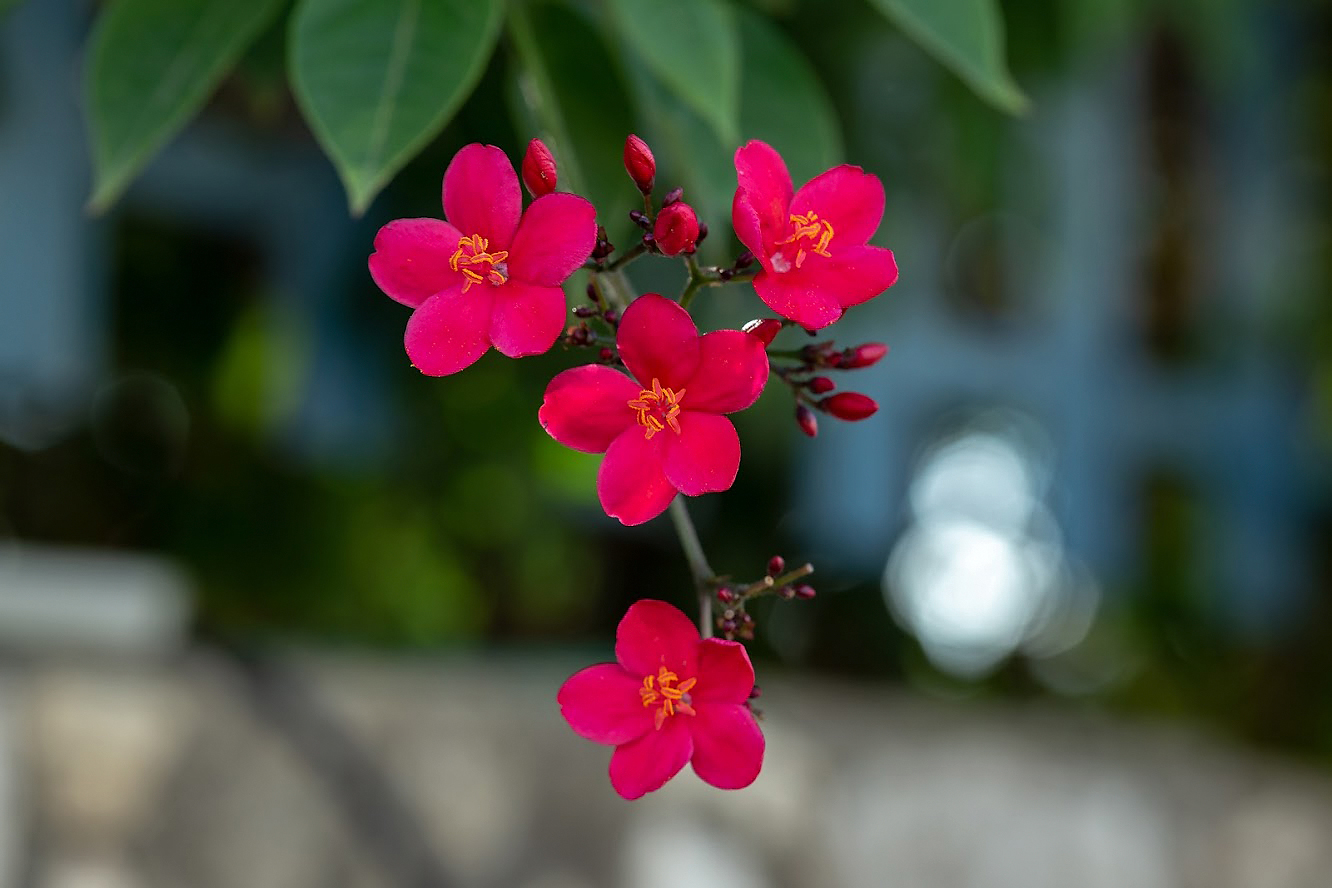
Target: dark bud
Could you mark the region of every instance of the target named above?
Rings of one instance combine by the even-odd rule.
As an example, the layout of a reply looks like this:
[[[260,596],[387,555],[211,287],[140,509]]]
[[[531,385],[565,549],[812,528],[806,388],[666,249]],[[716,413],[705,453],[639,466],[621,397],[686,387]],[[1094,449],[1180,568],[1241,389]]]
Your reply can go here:
[[[608,347],[602,347],[599,352],[599,359],[603,362],[609,362],[613,359],[614,355],[613,351]]]
[[[736,593],[728,587],[722,587],[717,590],[716,594],[717,600],[723,604],[729,604],[733,602],[737,599]]]
[[[588,318],[596,316],[600,311],[595,306],[589,305],[579,305],[574,307],[573,313],[576,317],[583,318]]]
[[[818,431],[817,420],[813,413],[807,406],[801,404],[796,407],[795,416],[796,420],[802,432],[811,438],[816,437]]]
[[[662,208],[668,207],[682,199],[683,195],[683,188],[677,187],[666,194],[662,201]]]
[[[752,689],[749,695],[749,699],[757,699],[761,697],[762,693],[760,688],[756,683],[752,688]]]
[[[619,318],[618,312],[613,309],[609,309],[604,312],[603,317],[606,322],[612,325],[617,325]]]
[[[698,235],[695,243],[700,243],[708,236],[708,227],[706,223],[700,222],[698,228]]]
[[[743,626],[751,627],[754,625],[754,621],[751,615],[746,612],[740,615],[741,622]]]
[[[755,261],[755,257],[751,251],[746,250],[739,255],[735,261],[733,268],[737,271],[741,271],[751,265]]]
[[[634,210],[629,212],[629,217],[636,225],[645,230],[651,230],[652,226],[652,222],[644,212],[638,210]]]
[[[785,562],[783,557],[779,555],[775,555],[770,558],[767,567],[767,575],[774,577],[782,573],[785,568]]]
[[[735,632],[739,625],[733,620],[727,620],[725,619],[720,622],[719,627],[723,632],[730,634]]]
[[[729,281],[734,276],[734,272],[730,269],[721,269],[718,273],[720,279],[724,282]]]

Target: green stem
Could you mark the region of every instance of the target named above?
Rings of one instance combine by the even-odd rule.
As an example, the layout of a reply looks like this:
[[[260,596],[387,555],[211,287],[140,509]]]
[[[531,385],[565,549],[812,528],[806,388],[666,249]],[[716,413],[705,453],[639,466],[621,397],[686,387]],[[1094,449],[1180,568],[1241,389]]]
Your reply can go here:
[[[604,267],[604,271],[616,271],[645,253],[647,249],[640,241],[638,244],[626,251],[620,256]]]
[[[669,511],[692,575],[699,600],[699,624],[700,634],[705,638],[712,637],[712,587],[715,576],[708,562],[682,496],[677,495],[670,504]]]

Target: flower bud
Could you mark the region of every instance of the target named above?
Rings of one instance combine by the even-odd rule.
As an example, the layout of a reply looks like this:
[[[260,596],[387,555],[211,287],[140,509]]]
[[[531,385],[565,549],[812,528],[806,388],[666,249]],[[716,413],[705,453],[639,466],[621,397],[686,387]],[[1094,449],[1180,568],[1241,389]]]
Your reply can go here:
[[[850,421],[862,420],[871,416],[878,410],[878,405],[873,399],[863,394],[852,392],[841,392],[825,399],[817,404],[821,409],[839,419]]]
[[[816,597],[816,592],[814,588],[807,584],[801,584],[795,587],[795,596],[803,600],[808,600]]]
[[[694,251],[699,233],[699,225],[695,211],[689,204],[682,202],[675,202],[663,208],[658,215],[654,227],[653,236],[657,247],[664,255],[671,256]]]
[[[557,182],[557,170],[555,161],[549,149],[538,139],[531,139],[521,165],[521,173],[524,184],[531,195],[535,198],[540,197],[555,191]]]
[[[626,139],[623,158],[626,170],[640,192],[646,195],[652,191],[656,169],[655,160],[651,151],[645,142],[635,135],[631,134]]]
[[[783,327],[783,321],[773,318],[766,319],[755,319],[748,322],[742,328],[743,332],[756,336],[766,346],[770,345],[773,340]]]
[[[841,364],[841,369],[853,369],[866,367],[874,365],[885,356],[888,351],[888,345],[881,343],[867,343],[848,350]]]
[[[778,596],[784,600],[792,600],[795,596],[795,589],[789,585],[781,587],[778,591]]]
[[[806,385],[813,394],[820,395],[832,391],[835,387],[835,383],[829,378],[825,376],[818,376],[811,379]]]
[[[817,435],[817,420],[813,413],[807,406],[801,404],[796,407],[795,418],[803,433],[812,438]]]
[[[775,555],[768,561],[767,574],[774,577],[782,573],[785,568],[785,562],[781,555]]]
[[[735,592],[728,587],[722,587],[717,590],[716,595],[718,601],[724,604],[728,604],[734,602],[737,597]]]
[[[676,187],[667,193],[662,200],[662,207],[668,207],[682,200],[683,194],[683,187]]]

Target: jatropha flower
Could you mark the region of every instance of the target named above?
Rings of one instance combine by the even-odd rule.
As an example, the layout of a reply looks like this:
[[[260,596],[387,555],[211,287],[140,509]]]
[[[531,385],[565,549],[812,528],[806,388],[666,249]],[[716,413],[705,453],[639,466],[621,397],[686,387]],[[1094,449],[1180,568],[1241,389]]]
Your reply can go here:
[[[662,786],[690,762],[701,780],[721,789],[738,789],[751,785],[760,771],[766,742],[746,702],[754,687],[754,672],[745,648],[738,642],[701,638],[689,618],[669,603],[642,599],[631,606],[617,628],[615,651],[617,662],[589,666],[570,677],[557,693],[562,715],[577,734],[595,742],[616,746],[608,770],[613,788],[626,799],[635,799]]]
[[[866,245],[884,216],[885,194],[879,179],[856,166],[842,165],[822,173],[794,192],[791,178],[779,153],[762,141],[750,141],[735,153],[738,184],[732,207],[732,221],[737,236],[762,264],[753,282],[758,295],[770,308],[810,330],[820,329],[839,319],[845,309],[879,295],[897,280],[898,270],[891,250]]]
[[[369,265],[372,278],[388,296],[415,309],[406,327],[405,348],[413,364],[426,375],[440,376],[458,372],[475,362],[491,345],[510,358],[547,352],[563,330],[567,310],[561,284],[590,256],[596,237],[595,209],[586,199],[567,193],[545,193],[523,211],[519,179],[501,148],[471,143],[457,153],[444,173],[443,204],[446,221],[430,218],[397,219],[378,232]]]
[[[725,414],[751,406],[766,384],[769,368],[765,347],[757,337],[731,329],[700,335],[687,310],[658,294],[645,294],[624,309],[616,338],[620,356],[633,379],[605,365],[586,365],[561,372],[549,383],[538,418],[548,433],[560,443],[583,452],[606,452],[596,480],[599,498],[606,513],[628,525],[642,524],[662,513],[678,492],[692,496],[729,489],[737,475],[741,452],[737,431]]]

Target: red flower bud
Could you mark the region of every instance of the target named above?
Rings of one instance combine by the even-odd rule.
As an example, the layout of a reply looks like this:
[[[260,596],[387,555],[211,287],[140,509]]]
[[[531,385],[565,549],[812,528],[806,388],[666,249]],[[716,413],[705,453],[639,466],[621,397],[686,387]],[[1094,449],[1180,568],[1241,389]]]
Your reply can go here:
[[[783,327],[783,321],[773,318],[766,319],[756,319],[746,323],[742,328],[743,332],[756,336],[766,346],[770,345],[777,334]]]
[[[795,413],[796,420],[802,431],[808,436],[812,438],[817,435],[817,420],[813,413],[807,406],[801,404],[797,406]]]
[[[557,179],[556,163],[549,149],[538,139],[532,139],[529,143],[521,167],[522,179],[529,193],[535,198],[551,193],[556,189]]]
[[[782,573],[785,567],[785,562],[781,555],[775,555],[768,561],[767,572],[769,576],[776,576]]]
[[[873,399],[863,394],[852,392],[841,392],[823,400],[818,405],[821,409],[839,419],[850,421],[862,420],[871,416],[878,410],[878,405]]]
[[[735,592],[728,587],[721,587],[716,591],[716,596],[719,601],[724,604],[728,604],[734,602],[737,597]]]
[[[849,350],[841,365],[842,369],[852,369],[872,366],[884,357],[888,351],[888,346],[882,343],[866,343]]]
[[[814,588],[807,584],[801,584],[796,587],[794,591],[796,597],[806,601],[816,596],[816,592]]]
[[[695,211],[691,206],[683,202],[675,202],[661,210],[657,217],[653,233],[653,237],[659,250],[667,256],[673,256],[694,250],[699,232],[699,225]]]
[[[651,151],[645,142],[635,135],[631,134],[626,139],[623,158],[625,167],[632,180],[642,193],[646,195],[652,191],[656,169],[655,160]]]
[[[835,383],[829,378],[825,376],[819,376],[811,378],[806,385],[813,394],[824,394],[831,391],[835,388]]]

